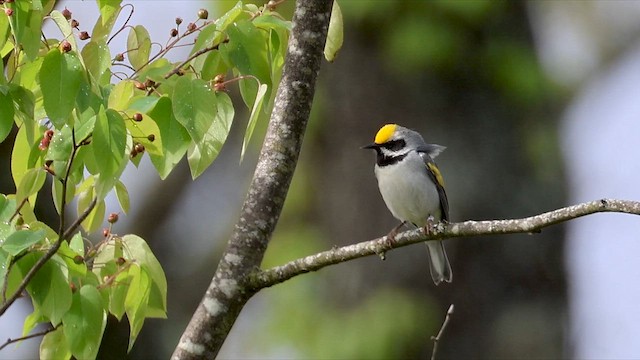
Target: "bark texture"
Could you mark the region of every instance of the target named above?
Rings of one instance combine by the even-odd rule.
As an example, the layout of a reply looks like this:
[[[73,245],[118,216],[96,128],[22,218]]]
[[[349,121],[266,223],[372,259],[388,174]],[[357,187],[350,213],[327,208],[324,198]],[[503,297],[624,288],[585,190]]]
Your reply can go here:
[[[238,221],[214,276],[205,294],[181,338],[171,359],[209,359],[216,356],[245,303],[255,292],[255,288],[249,287],[248,277],[260,264],[281,212],[297,162],[311,108],[317,75],[321,64],[333,0],[297,0],[293,19],[293,26],[289,41],[282,79],[278,89],[268,129],[253,178]]]

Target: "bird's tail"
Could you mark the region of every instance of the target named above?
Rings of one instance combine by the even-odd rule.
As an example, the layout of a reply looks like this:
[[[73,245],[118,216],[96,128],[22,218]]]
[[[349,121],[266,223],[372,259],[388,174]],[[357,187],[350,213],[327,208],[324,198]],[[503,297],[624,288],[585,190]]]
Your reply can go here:
[[[450,264],[445,251],[444,244],[440,241],[428,241],[426,243],[430,260],[430,272],[435,285],[439,285],[443,281],[450,283],[452,282],[452,272]]]

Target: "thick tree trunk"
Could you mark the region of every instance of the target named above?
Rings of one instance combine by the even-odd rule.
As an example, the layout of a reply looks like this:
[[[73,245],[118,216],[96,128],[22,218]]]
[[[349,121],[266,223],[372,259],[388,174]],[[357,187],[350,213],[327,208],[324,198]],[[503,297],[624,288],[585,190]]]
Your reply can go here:
[[[293,19],[293,28],[289,40],[282,80],[277,93],[268,129],[253,178],[238,221],[212,281],[173,354],[172,359],[190,359],[213,358],[218,352],[242,308],[254,292],[248,285],[247,278],[260,264],[282,209],[297,162],[313,99],[316,79],[320,66],[329,23],[333,0],[297,0]]]

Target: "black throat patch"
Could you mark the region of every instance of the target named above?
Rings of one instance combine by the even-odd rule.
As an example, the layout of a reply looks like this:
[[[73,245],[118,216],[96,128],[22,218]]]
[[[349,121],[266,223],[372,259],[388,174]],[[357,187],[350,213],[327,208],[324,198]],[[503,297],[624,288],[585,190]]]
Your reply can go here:
[[[378,149],[376,149],[377,154],[376,161],[378,166],[380,167],[384,167],[386,166],[395,164],[404,159],[408,154],[408,153],[403,154],[399,155],[390,156],[383,154],[382,150]]]

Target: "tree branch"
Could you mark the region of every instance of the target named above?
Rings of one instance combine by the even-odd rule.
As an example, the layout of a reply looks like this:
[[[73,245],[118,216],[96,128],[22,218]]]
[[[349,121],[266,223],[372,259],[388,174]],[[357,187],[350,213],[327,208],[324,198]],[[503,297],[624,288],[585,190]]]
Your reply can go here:
[[[277,92],[267,132],[252,181],[238,220],[215,274],[203,298],[181,338],[172,356],[173,359],[209,359],[215,357],[245,303],[255,293],[247,285],[248,276],[259,267],[271,236],[280,215],[296,165],[310,111],[326,38],[333,0],[297,0],[292,22],[293,26],[289,40],[282,79]]]
[[[423,229],[411,230],[396,234],[394,242],[389,242],[386,236],[372,240],[329,250],[292,261],[285,264],[262,271],[254,272],[249,280],[254,291],[281,283],[296,276],[313,271],[319,270],[327,266],[367,256],[384,253],[389,250],[429,240],[476,236],[521,233],[535,233],[546,227],[587,215],[602,212],[616,212],[640,215],[640,202],[623,200],[603,199],[562,208],[530,217],[518,219],[482,221],[469,221],[458,223],[438,224],[430,231],[430,235],[426,235]]]

